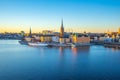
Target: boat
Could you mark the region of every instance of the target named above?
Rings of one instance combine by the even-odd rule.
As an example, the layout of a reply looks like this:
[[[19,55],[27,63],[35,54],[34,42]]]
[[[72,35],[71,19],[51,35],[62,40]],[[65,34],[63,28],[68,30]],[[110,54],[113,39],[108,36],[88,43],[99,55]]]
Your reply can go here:
[[[24,40],[22,40],[18,42],[22,45],[28,45],[28,42]]]
[[[48,44],[46,43],[37,42],[35,43],[29,42],[28,45],[33,46],[48,46]]]

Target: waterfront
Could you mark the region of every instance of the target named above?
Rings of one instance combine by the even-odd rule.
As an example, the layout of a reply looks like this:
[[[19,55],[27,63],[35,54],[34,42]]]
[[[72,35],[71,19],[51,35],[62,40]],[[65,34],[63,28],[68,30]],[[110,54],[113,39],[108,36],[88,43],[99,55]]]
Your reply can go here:
[[[77,80],[81,79],[86,80],[113,80],[120,79],[120,50],[110,48],[106,48],[103,46],[95,45],[88,47],[77,48],[73,48],[53,47],[31,47],[27,45],[20,45],[18,42],[18,40],[0,40],[0,80],[62,80]]]

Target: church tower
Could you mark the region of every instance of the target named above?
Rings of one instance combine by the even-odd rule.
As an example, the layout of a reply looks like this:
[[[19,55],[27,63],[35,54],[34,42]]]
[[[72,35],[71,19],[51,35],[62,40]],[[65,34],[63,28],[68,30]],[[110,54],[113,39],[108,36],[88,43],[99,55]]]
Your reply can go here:
[[[32,37],[31,27],[30,26],[29,37]]]
[[[61,24],[60,33],[60,37],[63,38],[64,36],[64,29],[63,24],[63,20],[62,18]]]

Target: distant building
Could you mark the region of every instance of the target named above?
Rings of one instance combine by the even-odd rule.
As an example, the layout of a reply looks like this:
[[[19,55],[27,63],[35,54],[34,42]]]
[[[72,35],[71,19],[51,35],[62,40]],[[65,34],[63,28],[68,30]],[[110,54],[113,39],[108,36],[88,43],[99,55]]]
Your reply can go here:
[[[59,37],[57,36],[53,36],[52,38],[52,42],[59,42]]]
[[[43,42],[52,42],[52,36],[54,35],[43,35],[41,36],[40,37],[40,41]]]
[[[75,43],[90,43],[90,37],[82,35],[75,34],[73,35],[72,36],[72,42]]]
[[[60,43],[61,44],[65,43],[65,38],[61,38],[59,39]]]
[[[70,38],[65,38],[65,43],[70,43],[71,42]]]
[[[40,36],[35,35],[31,36],[34,38],[35,42],[39,42],[40,40]]]
[[[43,30],[42,33],[44,35],[49,35],[53,34],[53,32],[49,30]]]
[[[104,41],[105,39],[105,37],[99,37],[99,41]]]
[[[28,37],[25,37],[25,41],[29,42],[32,41],[32,38]]]
[[[104,42],[107,43],[111,43],[112,42],[112,38],[105,38]]]
[[[120,29],[119,27],[118,33],[120,36]]]

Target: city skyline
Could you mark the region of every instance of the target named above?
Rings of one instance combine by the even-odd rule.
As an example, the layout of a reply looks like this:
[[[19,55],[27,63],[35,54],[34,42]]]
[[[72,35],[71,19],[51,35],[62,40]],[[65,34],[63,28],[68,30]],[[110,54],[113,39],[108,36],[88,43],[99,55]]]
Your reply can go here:
[[[40,32],[43,30],[48,30],[59,31],[61,23],[61,19],[63,18],[64,23],[65,31],[82,32],[86,31],[87,32],[107,32],[107,30],[115,32],[116,31],[118,31],[118,29],[120,26],[120,15],[119,17],[120,11],[119,12],[120,6],[120,1],[116,0],[1,0],[0,3],[0,12],[1,10],[0,17],[0,32],[18,32],[22,31],[29,32],[29,28],[31,27],[33,32]]]

